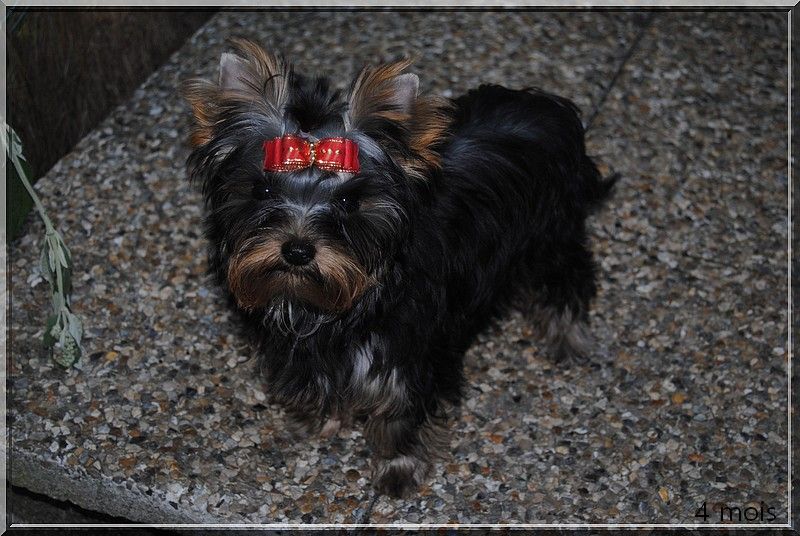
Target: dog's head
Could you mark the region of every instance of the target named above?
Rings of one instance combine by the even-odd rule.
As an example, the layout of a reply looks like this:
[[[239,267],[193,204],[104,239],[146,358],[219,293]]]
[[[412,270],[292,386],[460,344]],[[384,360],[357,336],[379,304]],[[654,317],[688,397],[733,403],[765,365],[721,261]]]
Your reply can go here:
[[[308,78],[294,72],[292,66],[248,40],[233,40],[234,52],[222,54],[218,82],[195,79],[183,83],[182,93],[192,106],[195,121],[189,165],[191,178],[201,182],[208,207],[207,233],[211,241],[211,266],[242,308],[251,311],[289,304],[325,313],[345,312],[386,273],[407,234],[416,190],[440,164],[436,146],[448,127],[446,105],[434,98],[418,96],[418,76],[404,72],[409,61],[363,69],[345,94],[332,89],[325,78]],[[324,151],[333,151],[333,162],[326,164]],[[334,159],[347,150],[347,162]]]

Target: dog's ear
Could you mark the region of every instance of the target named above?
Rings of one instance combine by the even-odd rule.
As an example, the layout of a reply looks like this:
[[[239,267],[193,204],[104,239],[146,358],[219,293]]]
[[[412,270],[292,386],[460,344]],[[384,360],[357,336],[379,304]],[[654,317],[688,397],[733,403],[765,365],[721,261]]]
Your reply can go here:
[[[416,74],[402,72],[412,63],[409,59],[399,62],[385,65],[378,67],[368,67],[363,69],[351,86],[348,98],[348,108],[347,115],[349,128],[355,128],[359,125],[371,119],[383,119],[402,122],[408,120],[412,113],[419,89],[419,79]]]
[[[281,111],[285,108],[288,98],[291,73],[291,67],[280,57],[267,51],[251,40],[240,38],[234,38],[229,41],[234,49],[235,54],[223,54],[220,61],[220,86],[224,90],[243,92],[249,97],[257,96],[275,111]]]
[[[221,54],[218,82],[199,79],[188,80],[181,85],[181,93],[191,106],[195,120],[195,127],[191,137],[191,143],[195,146],[206,144],[213,136],[213,128],[220,118],[221,110],[225,109],[228,116],[237,113],[249,113],[259,115],[258,120],[278,125],[282,124],[284,111],[288,101],[291,72],[291,66],[275,55],[269,53],[252,41],[240,38],[233,38],[230,42],[234,52]]]
[[[220,56],[219,73],[219,87],[225,89],[246,90],[246,86],[247,74],[246,61],[242,58],[233,53],[225,52]]]
[[[410,73],[405,73],[396,77],[393,82],[394,88],[394,103],[403,113],[410,114],[419,92],[419,78],[416,74]]]
[[[362,70],[351,86],[348,99],[348,109],[344,116],[346,129],[357,129],[382,140],[386,149],[391,150],[399,145],[406,144],[405,150],[396,151],[395,157],[410,175],[420,178],[428,176],[431,170],[441,166],[441,159],[436,146],[446,134],[452,119],[452,104],[441,98],[428,95],[419,96],[419,78],[414,74],[403,72],[411,65],[411,59],[400,62]],[[403,128],[393,128],[392,123],[399,123]]]
[[[206,80],[197,78],[183,81],[180,86],[180,93],[190,105],[194,116],[194,123],[189,142],[194,147],[203,146],[213,138],[213,125],[216,121],[217,111],[217,103],[220,97],[219,85]]]

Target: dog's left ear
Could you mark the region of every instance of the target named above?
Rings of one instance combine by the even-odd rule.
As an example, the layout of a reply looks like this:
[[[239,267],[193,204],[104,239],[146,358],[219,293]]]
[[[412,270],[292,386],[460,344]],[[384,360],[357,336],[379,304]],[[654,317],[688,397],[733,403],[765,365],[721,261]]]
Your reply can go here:
[[[361,124],[371,119],[383,119],[402,122],[408,120],[412,113],[419,90],[419,79],[416,74],[402,72],[411,64],[410,60],[403,61],[374,68],[368,67],[363,69],[352,85],[349,93],[347,117],[349,128],[356,128]]]
[[[407,114],[410,114],[419,92],[419,78],[416,74],[410,73],[404,73],[396,77],[393,82],[394,88],[394,104],[400,110]]]

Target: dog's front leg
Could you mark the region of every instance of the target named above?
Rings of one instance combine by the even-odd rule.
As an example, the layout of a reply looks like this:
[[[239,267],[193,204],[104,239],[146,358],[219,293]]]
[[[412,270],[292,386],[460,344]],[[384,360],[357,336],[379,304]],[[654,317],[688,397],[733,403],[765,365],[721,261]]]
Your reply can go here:
[[[426,404],[423,399],[411,400],[408,391],[404,400],[406,404],[398,411],[396,407],[386,411],[373,413],[368,419],[364,433],[375,452],[373,482],[378,492],[395,497],[406,497],[416,491],[428,476],[435,460],[445,457],[449,446],[449,437],[444,407],[440,403]],[[438,407],[434,414],[425,407]]]

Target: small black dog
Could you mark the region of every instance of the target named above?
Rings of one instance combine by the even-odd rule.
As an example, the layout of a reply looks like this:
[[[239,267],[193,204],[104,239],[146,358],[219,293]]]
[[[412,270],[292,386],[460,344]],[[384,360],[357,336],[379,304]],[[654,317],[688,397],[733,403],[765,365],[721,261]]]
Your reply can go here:
[[[453,101],[418,95],[418,77],[404,72],[409,61],[362,70],[345,96],[331,89],[326,79],[301,77],[289,65],[248,40],[233,40],[236,53],[222,54],[219,83],[196,79],[183,83],[183,93],[192,106],[196,120],[189,163],[191,178],[201,181],[209,212],[207,219],[211,270],[230,294],[258,342],[273,394],[305,428],[330,436],[355,416],[366,417],[365,434],[376,454],[374,481],[379,491],[400,497],[419,487],[435,459],[447,451],[446,419],[459,400],[463,382],[462,361],[466,349],[491,317],[515,302],[527,308],[556,360],[585,355],[588,349],[588,306],[596,291],[595,268],[587,241],[585,219],[609,194],[614,180],[604,180],[585,152],[583,128],[576,107],[568,100],[536,90],[517,91],[487,84]]]

